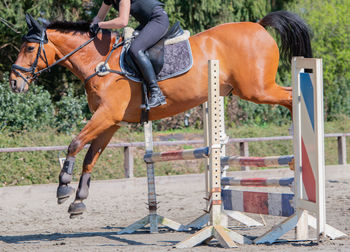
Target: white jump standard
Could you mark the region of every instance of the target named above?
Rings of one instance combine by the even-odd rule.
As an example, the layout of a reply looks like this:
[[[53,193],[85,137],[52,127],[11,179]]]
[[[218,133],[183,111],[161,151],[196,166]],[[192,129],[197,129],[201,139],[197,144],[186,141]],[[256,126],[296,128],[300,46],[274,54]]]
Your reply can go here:
[[[320,241],[325,234],[333,239],[345,236],[345,234],[337,230],[326,224],[325,187],[324,137],[323,96],[322,59],[308,59],[301,57],[295,57],[292,61],[293,104],[294,140],[293,138],[295,161],[295,213],[280,224],[276,226],[260,237],[254,240],[255,244],[264,243],[273,243],[284,234],[290,230],[296,227],[296,240],[303,240],[309,239],[308,230],[309,225],[316,229],[317,233],[317,240]],[[316,217],[309,215],[307,211],[314,213]],[[311,71],[311,73],[305,73],[305,68]]]

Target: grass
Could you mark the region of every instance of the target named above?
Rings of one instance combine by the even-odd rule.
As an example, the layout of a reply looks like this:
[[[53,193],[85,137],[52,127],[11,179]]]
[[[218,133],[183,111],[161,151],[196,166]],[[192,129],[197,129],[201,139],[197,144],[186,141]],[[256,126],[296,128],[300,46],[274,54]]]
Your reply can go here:
[[[57,183],[60,169],[58,157],[64,157],[66,153],[55,151],[43,151],[39,152],[0,153],[0,186],[15,185],[41,184],[46,183]],[[46,129],[39,132],[25,132],[18,134],[3,131],[0,135],[0,148],[11,147],[46,146],[68,145],[75,135],[58,134],[52,129]],[[93,180],[100,179],[115,179],[124,177],[124,171],[123,148],[107,148],[94,168],[92,176]],[[288,125],[283,126],[267,125],[265,126],[242,126],[228,129],[227,134],[232,138],[277,136],[288,135]],[[203,172],[204,166],[203,161],[197,160],[183,161],[157,163],[155,171],[156,175],[171,175]],[[249,143],[249,150],[250,156],[258,156],[287,155],[292,153],[292,141],[272,141],[270,142],[261,142]],[[202,139],[202,131],[188,128],[184,130],[178,130],[163,132],[154,132],[154,140],[168,140],[173,141],[187,139]],[[134,142],[143,141],[143,132],[134,132],[126,128],[122,128],[113,137],[112,142]],[[337,149],[337,138],[326,138],[325,143],[325,153],[327,165],[338,163]],[[325,133],[333,133],[350,132],[350,118],[345,118],[335,122],[329,122],[325,124]],[[137,178],[146,176],[146,170],[143,160],[144,148],[135,148],[134,153],[134,174]],[[74,179],[78,181],[86,149],[77,154],[74,175]],[[198,147],[198,145],[183,145],[185,146],[156,147],[155,151],[163,151],[171,149],[188,149]],[[227,145],[227,153],[231,155],[239,155],[239,148],[238,144]],[[348,162],[350,162],[350,136],[347,139],[347,150]]]

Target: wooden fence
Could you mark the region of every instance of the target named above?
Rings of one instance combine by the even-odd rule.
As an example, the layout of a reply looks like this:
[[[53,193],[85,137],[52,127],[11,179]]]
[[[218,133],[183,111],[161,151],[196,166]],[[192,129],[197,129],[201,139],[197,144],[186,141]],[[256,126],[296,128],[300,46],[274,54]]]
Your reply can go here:
[[[137,147],[144,147],[144,142],[133,142],[129,143],[112,143],[107,146],[107,148],[124,148],[124,163],[125,177],[128,178],[134,177],[133,171],[134,165],[133,149]],[[239,143],[240,149],[240,155],[248,157],[249,155],[249,143],[252,142],[275,141],[279,141],[292,140],[292,136],[276,136],[274,137],[244,138],[233,138],[228,140],[228,144],[231,143]],[[347,154],[346,137],[350,137],[350,133],[333,133],[329,134],[325,134],[325,138],[337,138],[338,148],[338,164],[343,165],[347,164]],[[43,151],[58,151],[67,150],[68,146],[44,146],[40,147],[27,147],[5,148],[0,148],[0,153],[20,152]],[[200,144],[204,144],[204,140],[182,140],[180,141],[160,141],[154,142],[154,146],[166,146],[183,145]],[[242,170],[249,170],[249,167],[241,167]],[[88,144],[83,148],[88,148],[89,146]]]

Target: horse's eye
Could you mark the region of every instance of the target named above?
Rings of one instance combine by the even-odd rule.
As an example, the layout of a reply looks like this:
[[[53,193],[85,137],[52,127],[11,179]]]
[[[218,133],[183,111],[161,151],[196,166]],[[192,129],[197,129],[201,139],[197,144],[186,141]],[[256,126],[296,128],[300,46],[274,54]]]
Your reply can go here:
[[[32,52],[35,48],[31,46],[30,46],[26,48],[28,49],[27,50],[30,52]]]

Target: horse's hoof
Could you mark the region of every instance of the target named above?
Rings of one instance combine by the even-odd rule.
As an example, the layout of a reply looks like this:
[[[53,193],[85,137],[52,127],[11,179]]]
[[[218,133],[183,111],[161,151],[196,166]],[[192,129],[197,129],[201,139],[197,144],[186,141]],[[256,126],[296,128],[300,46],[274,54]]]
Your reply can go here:
[[[60,204],[64,203],[74,192],[75,191],[73,187],[66,185],[60,185],[57,189],[57,203]]]
[[[74,201],[74,202],[70,204],[68,211],[68,213],[72,214],[70,216],[70,218],[78,217],[76,216],[79,215],[83,214],[84,211],[86,211],[86,207],[84,203],[80,201],[81,202],[78,202]]]

